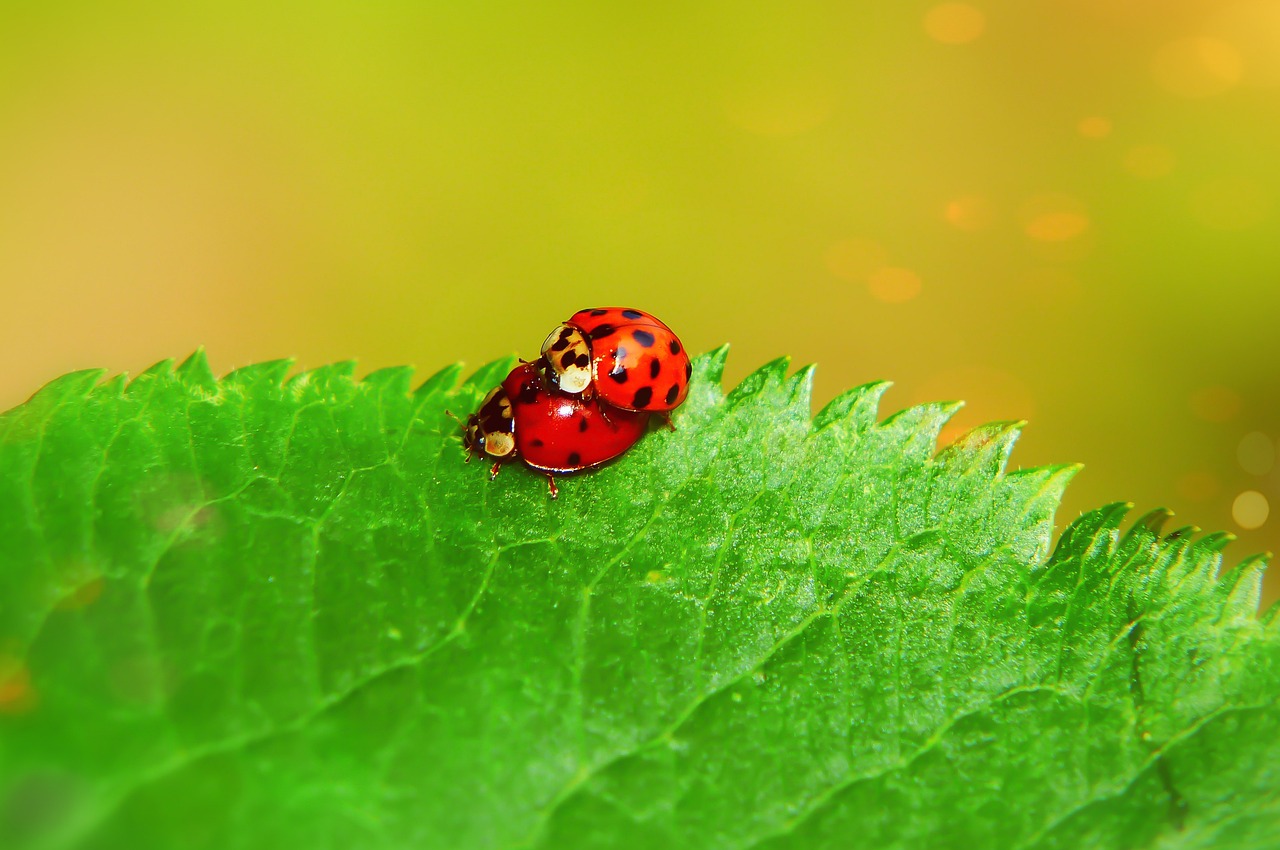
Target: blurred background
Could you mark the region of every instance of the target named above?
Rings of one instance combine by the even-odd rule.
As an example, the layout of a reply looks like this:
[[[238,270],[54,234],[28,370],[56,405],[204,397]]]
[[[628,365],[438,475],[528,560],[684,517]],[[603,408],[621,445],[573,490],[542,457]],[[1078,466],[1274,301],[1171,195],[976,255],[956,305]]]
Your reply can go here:
[[[292,355],[302,368],[355,357],[363,370],[410,362],[426,373],[458,358],[474,366],[512,352],[530,356],[553,325],[581,307],[620,303],[649,309],[674,326],[695,352],[731,342],[729,384],[778,354],[819,364],[816,403],[873,378],[895,380],[885,411],[932,399],[969,401],[945,437],[988,419],[1030,419],[1013,465],[1083,461],[1058,522],[1110,500],[1173,508],[1176,521],[1239,534],[1227,559],[1280,548],[1280,352],[1280,0],[1049,0],[588,4],[393,2],[207,3],[4,1],[0,23],[0,409],[14,406],[60,372],[92,366],[131,373],[204,345],[216,370]],[[1280,569],[1264,598],[1280,596]]]

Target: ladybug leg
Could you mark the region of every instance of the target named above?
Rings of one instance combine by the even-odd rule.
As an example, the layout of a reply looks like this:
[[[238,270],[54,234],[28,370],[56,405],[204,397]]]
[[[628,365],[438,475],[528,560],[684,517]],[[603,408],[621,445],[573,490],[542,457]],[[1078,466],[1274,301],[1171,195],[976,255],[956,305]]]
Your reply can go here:
[[[550,499],[555,500],[558,498],[558,489],[553,475],[549,474],[546,476],[548,482]]]
[[[496,480],[501,468],[501,461],[494,463],[491,468],[490,473],[490,481]]]
[[[665,411],[659,414],[669,430],[673,432],[677,430],[672,421],[670,411]]]
[[[607,410],[607,405],[601,403],[597,408],[601,417],[609,427],[616,430],[616,427],[608,415]]]

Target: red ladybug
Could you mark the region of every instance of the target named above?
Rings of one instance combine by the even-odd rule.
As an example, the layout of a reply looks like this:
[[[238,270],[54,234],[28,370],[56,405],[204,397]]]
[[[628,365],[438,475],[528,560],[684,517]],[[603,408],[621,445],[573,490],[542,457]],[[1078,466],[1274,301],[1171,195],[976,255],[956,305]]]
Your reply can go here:
[[[551,496],[556,499],[558,492],[553,476],[591,469],[620,456],[645,433],[649,413],[642,411],[611,410],[606,418],[597,400],[550,391],[544,384],[536,362],[518,364],[501,384],[486,396],[477,412],[469,416],[464,426],[464,445],[471,455],[492,457],[491,479],[496,477],[503,463],[519,459],[528,466],[547,475]]]
[[[542,356],[548,378],[561,392],[588,397],[594,395],[612,407],[628,410],[667,413],[680,405],[686,396],[692,369],[690,360],[679,339],[667,325],[648,313],[630,308],[613,307],[582,310],[554,330],[543,343]]]

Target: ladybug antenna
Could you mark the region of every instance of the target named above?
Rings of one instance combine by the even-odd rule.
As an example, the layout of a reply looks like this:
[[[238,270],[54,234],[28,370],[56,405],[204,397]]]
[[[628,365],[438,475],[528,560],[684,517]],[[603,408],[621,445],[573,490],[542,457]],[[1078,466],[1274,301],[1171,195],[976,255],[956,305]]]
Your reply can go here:
[[[447,416],[455,421],[461,430],[465,433],[467,427],[466,422],[446,409],[444,412]]]

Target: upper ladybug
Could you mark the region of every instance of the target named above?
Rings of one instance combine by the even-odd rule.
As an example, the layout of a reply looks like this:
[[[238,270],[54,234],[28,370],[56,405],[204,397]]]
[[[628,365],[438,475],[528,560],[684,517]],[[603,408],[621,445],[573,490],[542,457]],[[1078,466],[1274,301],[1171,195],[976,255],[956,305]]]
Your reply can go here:
[[[685,399],[692,370],[689,358],[679,339],[669,327],[651,314],[631,308],[611,307],[578,311],[549,335],[542,345],[542,358],[547,376],[561,392],[589,397],[593,394],[614,407],[665,413],[677,407]]]

